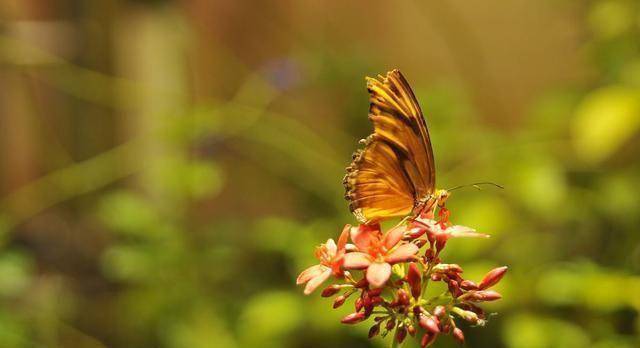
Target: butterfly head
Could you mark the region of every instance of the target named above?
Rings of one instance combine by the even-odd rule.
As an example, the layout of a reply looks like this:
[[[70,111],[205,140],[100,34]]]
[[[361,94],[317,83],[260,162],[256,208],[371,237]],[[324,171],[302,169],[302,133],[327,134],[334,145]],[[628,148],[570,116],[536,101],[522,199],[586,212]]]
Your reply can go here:
[[[434,196],[435,196],[438,207],[440,208],[444,207],[445,204],[450,195],[450,192],[444,189],[439,189],[441,190],[437,190]]]

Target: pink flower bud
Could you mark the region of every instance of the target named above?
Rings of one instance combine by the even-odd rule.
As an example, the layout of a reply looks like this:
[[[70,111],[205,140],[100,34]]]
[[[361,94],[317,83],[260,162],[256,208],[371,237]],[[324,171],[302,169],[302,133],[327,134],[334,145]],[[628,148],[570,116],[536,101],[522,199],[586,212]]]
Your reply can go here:
[[[440,318],[444,317],[446,314],[446,310],[444,306],[440,305],[439,305],[435,307],[433,312],[435,316],[439,317]]]
[[[440,331],[438,324],[435,319],[426,315],[421,315],[419,321],[419,325],[424,329],[429,332],[435,333],[439,333]]]
[[[502,267],[496,268],[488,272],[484,277],[478,286],[479,289],[486,289],[498,283],[503,277],[507,271],[508,267],[504,266]]]
[[[347,297],[343,295],[340,295],[334,300],[333,307],[335,309],[343,305]]]
[[[361,298],[357,298],[355,302],[355,309],[356,311],[360,311],[364,305],[364,302],[362,298],[360,297]]]
[[[450,280],[452,281],[449,281],[448,286],[449,291],[454,298],[460,297],[459,296],[463,293],[462,292],[459,287],[458,282],[454,280]]]
[[[334,295],[338,292],[340,291],[341,287],[338,285],[330,285],[322,291],[321,296],[324,297],[330,297]]]
[[[414,298],[419,298],[421,293],[421,279],[422,275],[416,263],[410,263],[407,274],[406,278],[411,288],[411,293]]]
[[[481,291],[476,291],[468,293],[469,294],[465,296],[468,300],[476,302],[488,301],[492,301],[497,300],[502,298],[501,294],[495,291],[491,290],[485,290]]]
[[[341,321],[341,323],[346,324],[355,324],[360,322],[364,320],[365,318],[365,313],[363,312],[354,312],[344,317]]]
[[[452,334],[456,341],[461,344],[464,344],[465,338],[464,339],[464,334],[461,329],[457,328],[454,328]]]
[[[407,333],[407,331],[405,327],[403,326],[401,326],[397,328],[395,338],[398,343],[402,343],[406,337]]]
[[[422,337],[420,345],[421,347],[422,348],[428,347],[430,345],[434,342],[437,336],[438,335],[430,332],[426,332]]]
[[[476,283],[470,280],[462,280],[464,281],[460,282],[460,287],[465,290],[476,290],[478,287]]]

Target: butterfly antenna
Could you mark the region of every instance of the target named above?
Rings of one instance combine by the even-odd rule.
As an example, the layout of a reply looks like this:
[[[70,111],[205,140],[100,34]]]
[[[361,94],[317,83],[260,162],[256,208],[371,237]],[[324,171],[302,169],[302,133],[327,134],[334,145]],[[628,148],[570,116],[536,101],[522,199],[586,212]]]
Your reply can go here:
[[[504,190],[504,186],[491,182],[480,182],[476,183],[457,186],[446,190],[450,192],[461,188],[468,187],[473,187],[477,189],[478,190],[482,190],[481,186],[486,185],[488,185],[496,187]]]

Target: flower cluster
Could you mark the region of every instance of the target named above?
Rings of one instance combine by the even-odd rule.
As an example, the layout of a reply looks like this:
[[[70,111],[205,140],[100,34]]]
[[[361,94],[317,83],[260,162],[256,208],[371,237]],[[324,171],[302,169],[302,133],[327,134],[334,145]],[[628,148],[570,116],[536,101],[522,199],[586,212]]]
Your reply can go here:
[[[412,219],[406,219],[396,226],[384,232],[379,224],[345,225],[337,243],[331,239],[317,248],[315,253],[320,263],[304,270],[297,279],[297,284],[305,284],[304,293],[309,295],[331,277],[335,282],[322,290],[322,297],[334,297],[333,308],[341,307],[349,297],[354,298],[355,311],[342,319],[343,324],[355,324],[374,317],[368,337],[394,335],[393,344],[403,343],[407,335],[418,336],[422,348],[429,346],[441,335],[449,334],[460,343],[464,342],[464,333],[456,324],[457,318],[478,326],[485,325],[486,315],[479,303],[501,299],[501,294],[489,289],[499,282],[506,272],[508,267],[502,267],[491,270],[478,283],[462,277],[463,270],[459,265],[443,263],[439,255],[451,237],[489,237],[468,227],[453,225],[449,220],[449,210],[440,206],[436,220],[435,210]],[[446,285],[443,293],[433,296],[427,296],[426,292],[429,282],[441,282]]]

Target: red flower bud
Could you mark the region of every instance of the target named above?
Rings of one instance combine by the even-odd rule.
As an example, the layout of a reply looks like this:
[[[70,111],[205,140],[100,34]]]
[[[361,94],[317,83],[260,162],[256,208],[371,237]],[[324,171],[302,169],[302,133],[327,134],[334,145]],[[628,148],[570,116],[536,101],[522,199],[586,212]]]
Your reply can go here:
[[[443,234],[438,234],[436,237],[436,251],[439,252],[445,247],[448,237],[446,234],[442,233]]]
[[[464,281],[460,282],[460,287],[465,290],[476,290],[478,287],[476,283],[470,280],[462,280]]]
[[[488,272],[484,277],[478,286],[479,289],[486,289],[498,283],[503,277],[507,271],[508,267],[504,266],[502,267],[496,268]]]
[[[363,312],[356,312],[348,315],[344,317],[341,321],[341,323],[346,324],[355,324],[360,322],[364,320],[365,318],[365,313]]]
[[[460,299],[474,302],[481,302],[499,300],[502,296],[498,292],[490,290],[484,290],[480,291],[471,291],[463,295]]]
[[[398,343],[402,343],[406,337],[407,333],[407,331],[405,327],[403,326],[401,326],[397,328],[395,338]]]
[[[459,287],[458,282],[454,280],[450,280],[448,284],[448,287],[449,291],[454,298],[455,298],[459,297],[462,293],[462,292]]]
[[[416,328],[412,325],[410,323],[407,327],[408,334],[409,333],[411,336],[415,336],[416,332]]]
[[[364,305],[364,302],[362,298],[360,297],[361,298],[357,298],[355,302],[355,309],[356,311],[360,311]]]
[[[396,323],[394,319],[389,319],[386,324],[386,326],[385,326],[387,330],[391,330],[395,327],[395,323]]]
[[[406,278],[411,288],[411,293],[414,298],[418,298],[421,293],[421,279],[422,275],[416,263],[410,263],[409,266]]]
[[[369,290],[368,291],[369,296],[373,297],[377,296],[381,294],[383,290],[383,288],[378,288]]]
[[[399,304],[407,306],[410,304],[410,299],[408,293],[403,289],[399,289],[397,292],[397,300]]]
[[[446,310],[444,306],[440,305],[439,305],[435,307],[433,312],[435,316],[441,318],[445,316],[446,314]]]
[[[321,296],[324,297],[330,297],[334,295],[338,292],[340,291],[341,287],[338,285],[330,285],[322,291]]]
[[[461,329],[457,328],[454,328],[452,334],[456,341],[461,344],[464,344],[465,338],[464,339],[464,334]]]
[[[368,334],[368,338],[372,338],[379,334],[380,330],[380,323],[373,325],[370,329]]]
[[[440,281],[442,279],[441,275],[436,273],[432,273],[430,277],[432,279],[430,280],[436,281]]]
[[[340,295],[334,300],[333,307],[335,309],[343,305],[347,297],[343,295]]]
[[[429,332],[435,333],[439,333],[440,331],[438,324],[438,322],[432,317],[427,316],[425,315],[421,315],[419,321],[419,325],[424,329]]]
[[[428,347],[430,345],[434,342],[437,336],[438,335],[430,332],[426,332],[422,337],[420,345],[421,347],[422,348]]]

